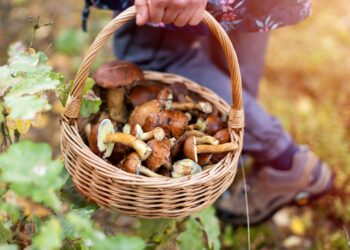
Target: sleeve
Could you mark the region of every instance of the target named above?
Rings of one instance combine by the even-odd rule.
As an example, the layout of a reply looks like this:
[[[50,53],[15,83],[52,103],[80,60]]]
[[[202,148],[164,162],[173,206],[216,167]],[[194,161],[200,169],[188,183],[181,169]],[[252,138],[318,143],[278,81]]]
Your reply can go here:
[[[118,11],[123,10],[127,8],[133,4],[133,0],[84,0],[85,2],[85,6],[82,13],[82,28],[85,32],[87,29],[87,20],[89,16],[90,12],[90,7],[96,7],[96,8],[109,10]]]

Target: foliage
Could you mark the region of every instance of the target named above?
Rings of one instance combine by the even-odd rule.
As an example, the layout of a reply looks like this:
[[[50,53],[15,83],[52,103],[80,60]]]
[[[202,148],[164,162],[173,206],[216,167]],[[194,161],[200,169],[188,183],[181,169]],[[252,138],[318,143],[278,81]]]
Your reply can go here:
[[[51,67],[47,65],[47,58],[44,53],[25,48],[19,44],[15,44],[9,50],[9,64],[0,68],[1,80],[0,88],[2,95],[0,123],[2,123],[3,131],[2,137],[5,142],[3,146],[4,151],[0,156],[0,245],[0,249],[18,249],[13,243],[19,242],[18,247],[30,246],[34,249],[44,250],[65,249],[100,249],[141,250],[146,248],[146,241],[148,249],[166,249],[171,245],[180,249],[219,249],[219,223],[215,216],[214,208],[210,208],[183,220],[140,220],[138,233],[134,236],[127,236],[120,234],[107,235],[104,231],[100,229],[91,216],[98,211],[98,207],[82,198],[76,191],[68,173],[64,170],[62,161],[53,159],[52,150],[48,144],[34,142],[27,140],[18,141],[21,134],[27,133],[31,125],[40,119],[41,113],[50,109],[48,91],[54,91],[60,99],[63,105],[67,102],[69,93],[72,87],[73,81],[65,82],[62,75],[53,72]],[[89,78],[84,88],[81,109],[81,115],[85,118],[97,112],[101,103],[100,98],[96,97],[92,90],[94,83],[93,79]]]

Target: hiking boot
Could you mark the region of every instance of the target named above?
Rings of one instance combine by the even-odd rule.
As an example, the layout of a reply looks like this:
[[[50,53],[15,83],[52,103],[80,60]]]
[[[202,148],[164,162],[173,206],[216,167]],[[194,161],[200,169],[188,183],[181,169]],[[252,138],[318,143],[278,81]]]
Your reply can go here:
[[[333,176],[331,171],[327,164],[321,161],[306,147],[302,145],[294,155],[291,169],[282,171],[267,167],[263,167],[251,175],[247,177],[247,190],[250,224],[254,225],[264,221],[272,216],[277,210],[286,205],[304,205],[327,192],[332,188],[333,182]],[[238,184],[234,190],[225,192],[217,203],[217,212],[219,217],[224,220],[230,222],[234,225],[246,225],[247,223],[245,200],[245,191],[242,179]]]

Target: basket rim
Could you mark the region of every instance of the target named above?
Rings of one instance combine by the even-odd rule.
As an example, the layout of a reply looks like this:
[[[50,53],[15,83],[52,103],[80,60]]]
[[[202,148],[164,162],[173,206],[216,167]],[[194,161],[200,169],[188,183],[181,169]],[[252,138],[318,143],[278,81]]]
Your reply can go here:
[[[241,152],[243,144],[243,128],[237,132],[228,126],[229,131],[231,135],[231,141],[233,141],[232,134],[235,134],[237,140],[233,140],[238,143],[238,148],[236,151],[227,153],[224,158],[210,168],[199,172],[193,175],[185,176],[177,178],[165,177],[163,178],[159,177],[150,177],[129,173],[118,168],[112,164],[104,160],[92,152],[88,146],[84,142],[80,134],[79,134],[77,121],[70,125],[68,120],[63,118],[61,126],[63,131],[62,136],[69,140],[72,143],[78,147],[74,147],[77,152],[78,156],[83,155],[87,156],[91,166],[102,175],[112,180],[116,179],[120,182],[124,182],[129,185],[141,185],[145,187],[153,187],[155,182],[163,188],[175,186],[178,188],[180,183],[182,187],[200,184],[209,182],[206,177],[211,176],[215,179],[227,174],[232,171],[236,171],[237,167],[233,162],[238,162],[238,158]],[[175,83],[174,78],[186,85],[189,90],[198,93],[193,88],[193,86],[198,87],[208,95],[201,95],[203,98],[212,103],[208,96],[217,99],[222,105],[220,111],[221,113],[223,108],[226,112],[230,112],[231,108],[228,103],[211,90],[185,77],[173,73],[150,71],[144,71],[144,76],[146,80],[159,81],[165,84],[170,84]],[[72,139],[67,133],[67,130],[71,130],[76,138]],[[66,155],[65,150],[62,150],[65,157]],[[170,81],[164,81],[164,79],[168,79]],[[113,174],[111,170],[113,167]]]

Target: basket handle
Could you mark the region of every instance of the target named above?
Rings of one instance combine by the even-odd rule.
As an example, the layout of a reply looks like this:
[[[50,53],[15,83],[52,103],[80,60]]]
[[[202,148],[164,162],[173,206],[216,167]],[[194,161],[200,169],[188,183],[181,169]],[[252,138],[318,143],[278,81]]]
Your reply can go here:
[[[92,44],[88,49],[87,54],[79,68],[78,72],[74,80],[74,83],[70,93],[65,107],[63,111],[62,115],[70,120],[74,120],[79,117],[82,95],[83,90],[87,79],[89,75],[90,68],[98,53],[115,31],[128,21],[136,17],[136,10],[134,6],[132,6],[119,14],[119,15],[109,22],[97,36]],[[232,128],[241,129],[244,125],[244,120],[242,96],[242,88],[240,71],[236,54],[232,44],[227,34],[221,26],[209,12],[205,11],[203,18],[203,21],[213,33],[218,40],[223,49],[228,64],[232,85],[232,98],[233,102],[231,111],[229,117],[229,122]]]

